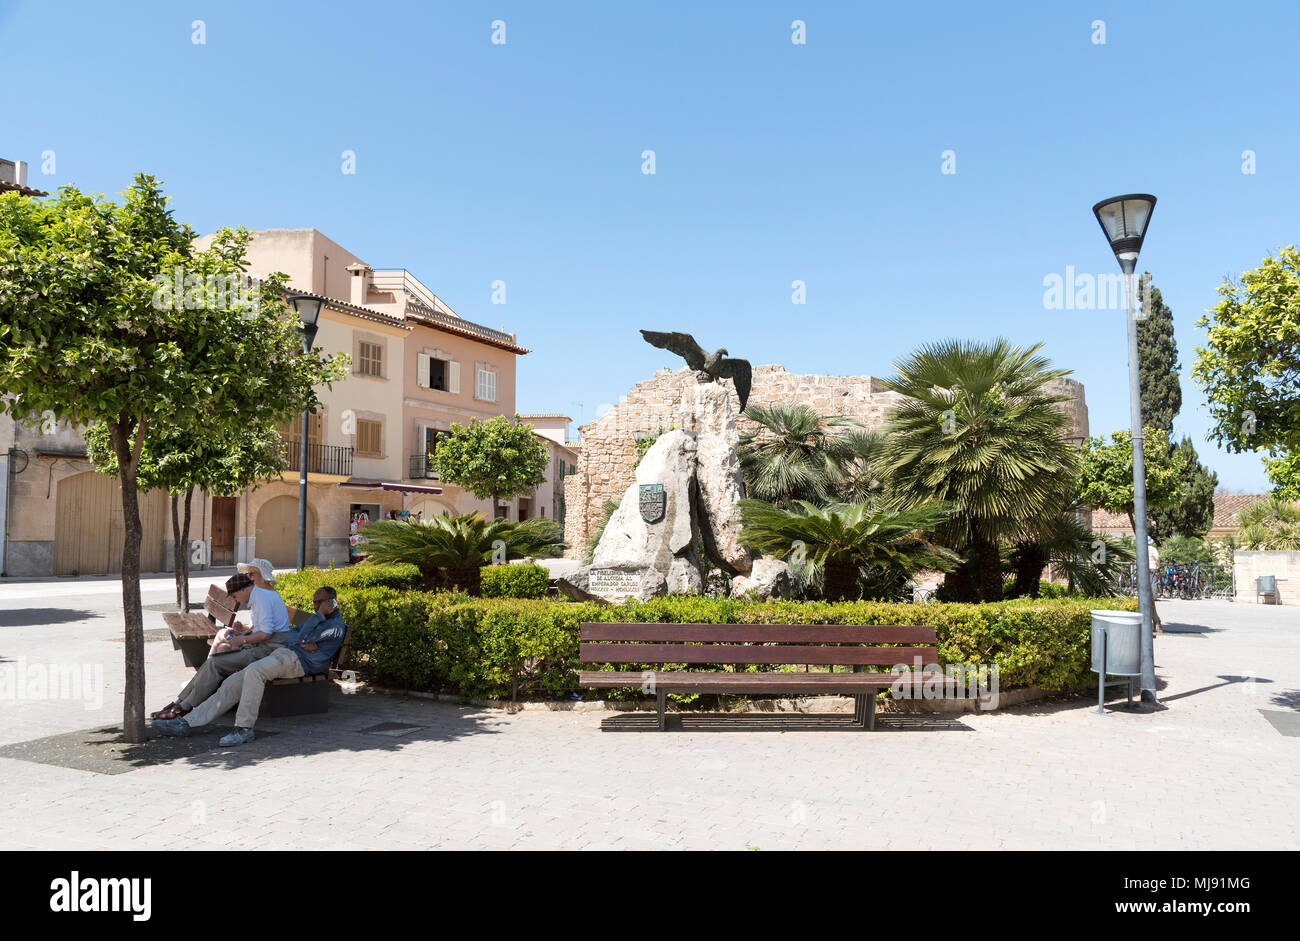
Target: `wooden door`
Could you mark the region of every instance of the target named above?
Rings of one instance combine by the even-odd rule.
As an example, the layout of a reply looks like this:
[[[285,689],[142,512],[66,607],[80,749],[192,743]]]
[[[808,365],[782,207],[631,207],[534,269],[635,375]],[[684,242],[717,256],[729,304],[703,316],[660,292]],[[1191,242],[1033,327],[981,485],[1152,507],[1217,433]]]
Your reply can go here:
[[[257,557],[268,559],[275,568],[293,568],[297,566],[298,502],[297,497],[281,496],[270,499],[258,512],[254,552]],[[316,535],[315,516],[309,507],[307,526],[307,564],[313,563],[316,553],[315,547]]]
[[[54,575],[116,574],[121,572],[124,537],[124,523],[119,482],[95,472],[87,472],[66,478],[57,484]],[[142,530],[140,572],[158,572],[163,570],[164,537],[169,530],[169,505],[165,494],[160,490],[138,494]]]
[[[211,565],[216,566],[234,565],[237,497],[214,497],[212,501],[212,532]]]

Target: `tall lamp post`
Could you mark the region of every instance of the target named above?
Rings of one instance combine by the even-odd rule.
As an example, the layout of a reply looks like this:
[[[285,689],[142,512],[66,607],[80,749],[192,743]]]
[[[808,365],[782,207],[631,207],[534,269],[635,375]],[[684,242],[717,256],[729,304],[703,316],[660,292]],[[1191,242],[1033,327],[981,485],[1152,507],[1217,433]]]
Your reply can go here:
[[[1156,200],[1154,196],[1146,194],[1129,194],[1104,200],[1094,205],[1093,210],[1118,261],[1126,282],[1128,358],[1134,492],[1135,541],[1137,550],[1137,575],[1139,602],[1142,619],[1141,673],[1141,700],[1150,703],[1158,702],[1154,673],[1153,602],[1149,565],[1145,554],[1148,549],[1148,535],[1137,329],[1137,306],[1135,276],[1137,261]]]
[[[302,412],[300,453],[298,535],[297,569],[301,571],[306,565],[308,454],[309,412]],[[295,295],[289,298],[299,316],[304,355],[309,353],[315,341],[323,299],[307,295]]]

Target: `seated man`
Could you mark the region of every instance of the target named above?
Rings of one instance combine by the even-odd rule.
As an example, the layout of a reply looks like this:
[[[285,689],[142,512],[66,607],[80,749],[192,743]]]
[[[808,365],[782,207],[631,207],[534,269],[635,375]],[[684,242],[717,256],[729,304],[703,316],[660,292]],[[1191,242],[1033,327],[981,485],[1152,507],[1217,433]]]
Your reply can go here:
[[[227,580],[225,588],[238,605],[249,605],[253,627],[247,628],[235,621],[231,628],[217,632],[217,640],[225,640],[222,647],[215,640],[211,653],[175,700],[153,715],[153,719],[175,719],[188,713],[199,703],[211,696],[225,678],[243,669],[255,661],[269,655],[288,642],[291,626],[286,606],[278,592],[255,585],[255,577],[241,573]]]
[[[337,593],[332,587],[321,586],[313,595],[314,614],[298,629],[289,632],[282,645],[225,679],[215,693],[198,704],[187,717],[155,720],[154,728],[167,735],[186,736],[195,728],[209,723],[237,704],[236,730],[220,739],[220,745],[239,745],[254,740],[253,730],[267,681],[323,673],[342,644],[346,629],[337,605]]]

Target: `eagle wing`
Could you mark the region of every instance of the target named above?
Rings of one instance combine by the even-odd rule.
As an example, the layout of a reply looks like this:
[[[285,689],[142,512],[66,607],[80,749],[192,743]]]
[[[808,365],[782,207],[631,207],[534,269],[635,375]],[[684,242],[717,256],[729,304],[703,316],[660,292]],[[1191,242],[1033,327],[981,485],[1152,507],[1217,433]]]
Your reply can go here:
[[[740,402],[742,412],[745,407],[751,387],[752,374],[751,363],[747,360],[724,357],[715,369],[715,373],[719,379],[729,378],[733,380]]]
[[[671,351],[683,357],[688,365],[695,370],[700,370],[704,369],[706,357],[704,350],[700,347],[691,335],[678,332],[660,332],[641,330],[644,339],[653,346]]]

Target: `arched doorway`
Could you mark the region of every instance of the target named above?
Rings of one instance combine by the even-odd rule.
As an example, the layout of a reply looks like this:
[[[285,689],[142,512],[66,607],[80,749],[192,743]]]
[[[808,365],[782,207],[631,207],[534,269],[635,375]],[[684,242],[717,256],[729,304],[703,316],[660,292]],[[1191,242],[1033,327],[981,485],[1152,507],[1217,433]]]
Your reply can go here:
[[[57,575],[93,575],[116,574],[122,571],[124,527],[120,481],[92,471],[69,476],[57,483],[54,559],[53,572]],[[162,489],[138,494],[142,531],[140,555],[140,572],[163,572],[164,539],[168,529],[168,501]]]
[[[256,557],[268,559],[276,568],[294,568],[297,564],[298,538],[298,498],[285,495],[272,498],[263,505],[257,514],[254,550]],[[306,564],[312,564],[316,557],[316,514],[309,504],[307,518]]]
[[[426,498],[407,506],[407,508],[411,515],[421,514],[420,519],[427,520],[443,514],[456,515],[455,507],[448,503],[434,499]]]

